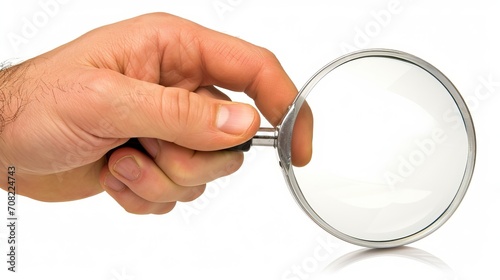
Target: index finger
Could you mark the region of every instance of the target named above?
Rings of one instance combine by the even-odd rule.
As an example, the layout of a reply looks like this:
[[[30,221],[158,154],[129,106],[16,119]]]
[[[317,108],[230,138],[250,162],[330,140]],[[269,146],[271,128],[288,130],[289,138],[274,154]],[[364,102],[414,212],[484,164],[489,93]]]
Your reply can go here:
[[[200,63],[203,67],[203,83],[208,85],[212,84],[235,91],[242,91],[254,100],[256,105],[269,122],[274,125],[278,124],[297,94],[297,89],[274,54],[268,50],[235,37],[198,26],[196,33],[196,38],[198,46]]]

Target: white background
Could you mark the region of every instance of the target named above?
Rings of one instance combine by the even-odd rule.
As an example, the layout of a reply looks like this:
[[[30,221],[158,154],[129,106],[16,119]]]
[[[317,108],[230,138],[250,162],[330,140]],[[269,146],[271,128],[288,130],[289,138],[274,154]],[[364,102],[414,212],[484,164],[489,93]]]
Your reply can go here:
[[[452,80],[469,104],[475,123],[478,142],[478,154],[475,173],[467,195],[455,215],[440,229],[428,237],[411,245],[408,251],[365,251],[329,236],[308,219],[294,202],[281,175],[273,149],[259,148],[248,153],[245,164],[237,173],[210,184],[205,195],[197,201],[185,204],[164,216],[137,216],[125,213],[106,193],[77,202],[48,204],[18,197],[19,229],[18,274],[7,272],[7,227],[0,226],[0,279],[101,279],[105,280],[182,279],[328,279],[483,279],[497,276],[500,227],[499,149],[500,87],[500,42],[498,34],[500,5],[495,0],[465,1],[416,1],[407,0],[347,1],[189,0],[149,1],[61,1],[49,16],[40,4],[49,0],[33,1],[1,0],[0,5],[0,61],[15,58],[23,60],[42,53],[71,40],[96,27],[152,11],[169,12],[265,47],[274,52],[299,88],[321,66],[346,52],[345,45],[354,49],[376,47],[399,49],[419,56],[432,63]],[[39,15],[37,30],[23,44],[17,45],[9,40],[14,34],[22,36],[22,26]],[[391,12],[390,20],[378,23],[376,17],[382,9]],[[6,195],[1,194],[0,205],[6,205]]]

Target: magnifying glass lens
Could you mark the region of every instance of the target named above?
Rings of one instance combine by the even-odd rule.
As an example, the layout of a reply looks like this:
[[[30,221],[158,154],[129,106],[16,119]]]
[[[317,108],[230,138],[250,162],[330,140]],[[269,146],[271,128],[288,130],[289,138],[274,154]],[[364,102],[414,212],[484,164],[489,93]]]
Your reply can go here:
[[[432,74],[417,65],[401,59],[380,56],[370,56],[351,60],[333,69],[318,82],[307,96],[307,101],[314,114],[313,155],[310,164],[302,168],[293,167],[293,172],[304,199],[312,214],[338,236],[375,242],[401,239],[423,231],[441,217],[454,201],[462,185],[468,164],[470,149],[468,133],[455,96]]]

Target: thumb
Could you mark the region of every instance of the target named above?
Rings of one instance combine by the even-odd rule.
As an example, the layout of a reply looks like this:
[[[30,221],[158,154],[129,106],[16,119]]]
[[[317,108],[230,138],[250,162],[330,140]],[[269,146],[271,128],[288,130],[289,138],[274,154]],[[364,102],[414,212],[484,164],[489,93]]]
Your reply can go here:
[[[101,83],[92,89],[98,99],[98,107],[93,102],[92,107],[101,111],[93,115],[102,117],[99,121],[89,120],[94,123],[106,123],[107,129],[100,131],[100,137],[107,138],[124,138],[141,137],[156,138],[171,142],[192,149],[205,151],[222,149],[237,145],[251,138],[256,132],[260,124],[260,118],[258,113],[251,105],[221,100],[198,94],[184,89],[172,87],[164,87],[160,85],[137,80],[113,72],[107,82]]]

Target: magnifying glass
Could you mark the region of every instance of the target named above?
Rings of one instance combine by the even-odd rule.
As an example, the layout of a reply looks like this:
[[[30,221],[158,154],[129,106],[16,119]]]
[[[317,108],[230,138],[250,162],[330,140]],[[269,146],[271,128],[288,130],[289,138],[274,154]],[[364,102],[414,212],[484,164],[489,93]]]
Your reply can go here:
[[[251,140],[228,150],[247,151],[253,146],[270,146],[276,149],[280,166],[293,197],[309,217],[326,231],[343,240],[361,246],[376,248],[384,248],[402,246],[420,239],[432,233],[447,221],[460,204],[470,183],[475,163],[476,143],[473,123],[466,105],[459,92],[447,77],[429,63],[410,54],[394,50],[380,49],[369,49],[348,54],[331,62],[315,73],[299,92],[279,125],[275,128],[261,128]],[[311,161],[306,167],[293,167],[291,159],[291,142],[296,119],[306,99],[314,115],[313,152]],[[127,144],[134,147],[143,148],[134,137]]]
[[[475,161],[476,141],[472,119],[464,101],[455,87],[439,70],[418,57],[399,51],[383,49],[371,49],[352,53],[341,57],[328,64],[311,77],[298,94],[279,125],[275,128],[263,128],[248,142],[232,149],[246,150],[253,146],[270,146],[276,148],[280,166],[293,197],[309,217],[326,231],[345,241],[365,247],[382,248],[401,246],[423,238],[438,229],[456,210],[464,196],[471,180]],[[306,99],[315,117],[313,151],[311,162],[305,167],[294,167],[291,162],[291,144],[295,121]]]

